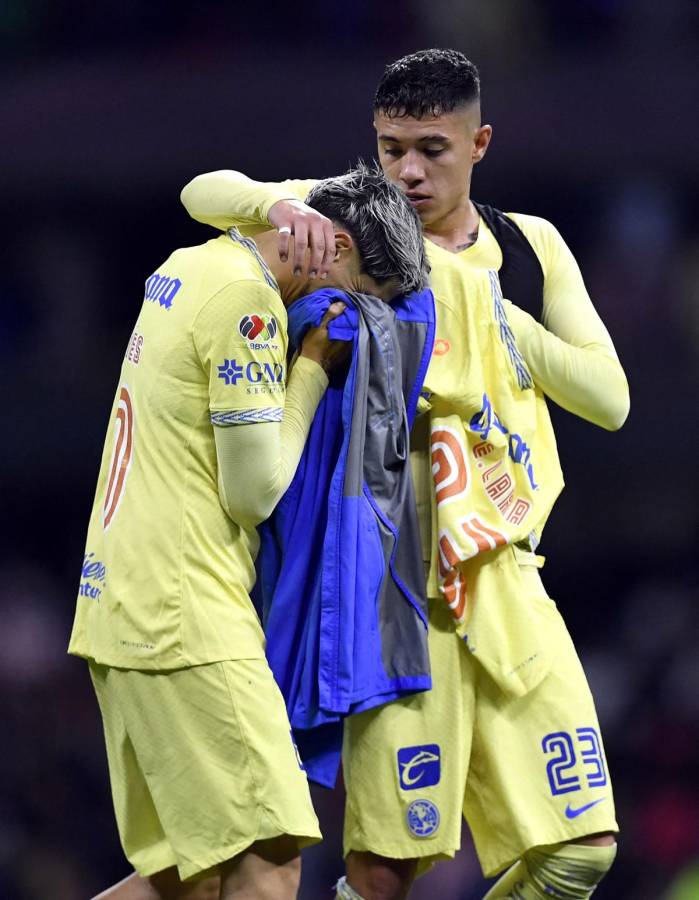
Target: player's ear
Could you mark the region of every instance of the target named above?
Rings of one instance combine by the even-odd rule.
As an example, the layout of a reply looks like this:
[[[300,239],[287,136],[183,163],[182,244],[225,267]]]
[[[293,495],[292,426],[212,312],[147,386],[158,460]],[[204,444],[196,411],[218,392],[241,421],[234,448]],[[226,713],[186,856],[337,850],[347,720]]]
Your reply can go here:
[[[486,124],[479,127],[475,132],[472,153],[472,161],[474,164],[480,161],[484,156],[488,148],[492,135],[492,126]]]
[[[348,232],[341,230],[335,230],[335,256],[334,261],[339,261],[342,255],[351,254],[355,246],[353,238]]]

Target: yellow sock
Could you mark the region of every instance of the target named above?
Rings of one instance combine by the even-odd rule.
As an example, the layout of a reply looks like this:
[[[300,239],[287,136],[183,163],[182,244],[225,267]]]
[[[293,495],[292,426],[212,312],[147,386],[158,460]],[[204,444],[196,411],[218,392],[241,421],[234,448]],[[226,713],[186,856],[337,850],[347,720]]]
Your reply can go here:
[[[534,848],[528,852],[506,872],[486,895],[483,900],[583,900],[588,900],[612,864],[616,854],[616,845],[596,846],[581,844],[559,844]]]
[[[482,900],[505,900],[513,895],[510,893],[517,883],[523,881],[527,874],[526,866],[522,860],[518,860],[502,875],[496,883],[485,896]]]

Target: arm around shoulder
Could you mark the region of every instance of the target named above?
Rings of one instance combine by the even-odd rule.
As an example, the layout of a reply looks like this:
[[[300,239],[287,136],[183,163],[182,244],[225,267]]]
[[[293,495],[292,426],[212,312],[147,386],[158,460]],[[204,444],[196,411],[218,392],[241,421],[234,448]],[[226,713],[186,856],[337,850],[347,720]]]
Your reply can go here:
[[[260,227],[268,225],[268,210],[280,200],[297,199],[304,200],[315,181],[311,180],[290,180],[278,183],[257,182],[234,170],[221,170],[196,176],[182,190],[180,198],[189,215],[196,220],[222,230],[235,226],[255,226]]]

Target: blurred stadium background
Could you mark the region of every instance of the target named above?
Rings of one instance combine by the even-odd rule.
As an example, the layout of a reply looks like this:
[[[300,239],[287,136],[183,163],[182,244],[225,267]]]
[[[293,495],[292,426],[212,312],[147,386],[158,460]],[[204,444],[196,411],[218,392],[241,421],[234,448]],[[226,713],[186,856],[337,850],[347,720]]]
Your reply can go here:
[[[699,897],[699,697],[696,424],[699,322],[698,7],[696,0],[407,0],[244,4],[173,0],[4,0],[0,7],[0,86],[2,225],[0,372],[4,398],[0,604],[0,897],[9,900],[81,900],[128,873],[113,823],[98,710],[83,663],[65,655],[93,490],[118,367],[142,297],[142,282],[170,249],[207,240],[207,229],[189,220],[177,200],[180,189],[196,172],[233,167],[261,179],[336,174],[359,156],[372,157],[371,94],[385,62],[423,46],[454,46],[465,51],[482,69],[485,120],[495,126],[494,142],[474,181],[474,198],[552,219],[575,251],[594,299],[616,342],[631,384],[632,412],[624,429],[613,436],[553,410],[567,486],[544,536],[545,582],[567,618],[597,696],[623,831],[618,862],[596,896],[601,900],[688,900]],[[340,869],[341,792],[316,792],[327,840],[305,857],[303,900],[326,897]],[[477,900],[484,890],[467,837],[454,864],[440,866],[415,888],[414,899]]]

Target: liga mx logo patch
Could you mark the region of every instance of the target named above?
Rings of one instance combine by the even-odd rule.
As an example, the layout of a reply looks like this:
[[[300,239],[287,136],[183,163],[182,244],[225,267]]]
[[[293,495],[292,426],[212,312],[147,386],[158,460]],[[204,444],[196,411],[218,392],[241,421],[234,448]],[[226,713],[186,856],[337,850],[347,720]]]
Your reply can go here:
[[[400,787],[404,790],[416,790],[435,785],[439,783],[441,775],[441,762],[439,745],[422,745],[402,748],[397,751],[397,761]]]
[[[273,316],[265,315],[252,314],[243,316],[239,323],[239,333],[249,342],[256,342],[260,343],[273,340],[277,333],[278,329],[278,325],[276,320]]]
[[[408,808],[406,814],[406,822],[410,831],[415,837],[422,838],[426,838],[431,836],[437,832],[440,822],[440,816],[438,808],[432,801],[425,799],[419,799],[412,802]]]

